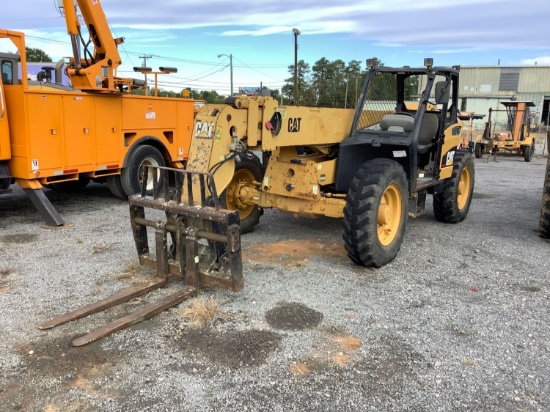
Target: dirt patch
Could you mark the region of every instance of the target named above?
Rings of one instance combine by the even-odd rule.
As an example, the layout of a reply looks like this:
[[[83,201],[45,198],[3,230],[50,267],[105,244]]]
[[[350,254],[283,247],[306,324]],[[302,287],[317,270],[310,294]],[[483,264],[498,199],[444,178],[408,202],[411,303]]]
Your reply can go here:
[[[364,372],[370,379],[370,384],[374,387],[392,383],[396,385],[393,389],[391,384],[386,387],[397,392],[402,386],[405,381],[409,379],[414,380],[416,377],[415,369],[424,363],[423,357],[401,338],[389,335],[382,336],[370,347],[365,347],[365,358],[360,362],[354,363],[354,368]]]
[[[303,359],[293,362],[288,369],[295,375],[307,375],[335,367],[344,367],[357,357],[358,350],[363,346],[363,342],[355,336],[347,334],[337,330],[328,330],[317,338],[314,342],[311,349]]]
[[[16,275],[16,271],[13,269],[6,269],[0,271],[0,293],[4,293],[11,289],[11,279]]]
[[[15,367],[5,371],[3,383],[4,390],[0,395],[0,410],[35,410],[37,404],[32,402],[48,399],[49,404],[41,406],[45,410],[58,411],[85,410],[81,408],[73,409],[66,401],[63,396],[57,399],[50,396],[52,389],[61,386],[67,389],[56,393],[64,393],[69,390],[76,390],[86,392],[95,397],[111,397],[115,395],[108,390],[99,386],[94,380],[114,374],[120,362],[120,354],[116,351],[105,352],[97,343],[78,348],[71,347],[64,340],[59,342],[39,341],[20,346],[16,349],[16,353],[21,357],[21,362]],[[36,377],[41,377],[38,382]]]
[[[307,265],[307,259],[311,259],[312,257],[335,258],[341,259],[346,257],[346,253],[343,245],[337,242],[323,243],[317,241],[290,240],[273,243],[261,243],[243,251],[243,258],[250,261],[260,263],[272,263],[283,264],[289,267],[301,267]]]
[[[266,320],[271,327],[281,330],[303,330],[315,328],[320,324],[323,318],[323,314],[308,307],[300,303],[293,302],[287,303],[282,302],[276,307],[267,311],[265,316]]]
[[[0,242],[6,243],[9,244],[19,244],[30,243],[34,242],[38,240],[39,236],[36,234],[20,233],[22,234],[11,234],[0,236]]]
[[[197,352],[216,365],[235,369],[243,367],[258,366],[264,363],[269,355],[279,347],[282,337],[278,334],[273,332],[257,330],[239,331],[234,331],[222,333],[217,333],[211,330],[197,329],[185,329],[178,340],[178,344],[187,351]]]

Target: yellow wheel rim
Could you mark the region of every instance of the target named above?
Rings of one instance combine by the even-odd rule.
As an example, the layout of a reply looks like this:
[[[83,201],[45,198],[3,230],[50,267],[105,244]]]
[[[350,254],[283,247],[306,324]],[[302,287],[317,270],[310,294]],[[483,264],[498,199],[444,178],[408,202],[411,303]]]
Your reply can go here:
[[[378,238],[380,243],[384,246],[390,245],[396,237],[401,220],[402,202],[399,188],[393,184],[386,188],[379,205],[378,214]]]
[[[249,216],[253,212],[255,205],[253,204],[245,204],[241,196],[241,187],[251,185],[256,180],[252,172],[246,169],[242,169],[236,171],[226,190],[226,207],[230,210],[239,210],[240,219],[243,220]]]
[[[458,207],[461,211],[465,207],[468,201],[470,194],[471,182],[471,178],[469,170],[465,167],[462,171],[460,177],[458,185],[457,201]]]

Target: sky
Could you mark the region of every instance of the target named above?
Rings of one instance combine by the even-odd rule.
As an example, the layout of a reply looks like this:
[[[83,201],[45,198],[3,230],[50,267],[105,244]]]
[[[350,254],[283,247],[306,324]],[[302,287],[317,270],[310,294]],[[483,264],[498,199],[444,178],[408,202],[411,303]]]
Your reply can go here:
[[[123,62],[117,74],[122,77],[139,77],[131,68],[143,65],[145,55],[147,66],[155,70],[163,66],[178,67],[178,73],[159,76],[159,87],[178,91],[187,87],[199,90],[215,90],[221,94],[230,94],[230,54],[232,58],[234,92],[240,87],[267,87],[279,90],[292,75],[287,68],[294,63],[295,39],[291,29],[297,28],[298,58],[313,66],[316,61],[324,57],[329,60],[361,60],[363,68],[367,58],[376,57],[387,66],[422,66],[424,57],[433,57],[435,66],[458,65],[474,66],[497,65],[550,65],[550,0],[463,0],[459,1],[423,0],[342,0],[324,3],[318,0],[279,0],[275,2],[211,0],[207,2],[196,0],[155,0],[100,0],[114,37],[125,37],[125,42],[118,48]],[[0,28],[22,31],[26,34],[27,46],[43,49],[54,61],[72,54],[64,18],[57,7],[58,0],[21,0],[2,10]],[[14,47],[2,40],[0,51],[15,51]]]

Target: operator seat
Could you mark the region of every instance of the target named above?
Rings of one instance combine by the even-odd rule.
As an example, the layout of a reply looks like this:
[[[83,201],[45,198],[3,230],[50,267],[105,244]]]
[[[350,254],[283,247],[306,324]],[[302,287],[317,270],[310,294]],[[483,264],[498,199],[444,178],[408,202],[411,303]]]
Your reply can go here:
[[[404,132],[408,133],[412,131],[414,124],[414,117],[412,116],[400,114],[389,114],[384,116],[381,120],[380,125],[381,130],[385,131]]]
[[[436,136],[438,129],[439,124],[438,115],[433,113],[425,113],[420,130],[418,138],[418,148],[417,150],[419,154],[423,154],[429,152],[434,142],[433,138]]]
[[[439,122],[437,114],[431,113],[425,113],[420,130],[418,138],[418,146],[417,150],[419,154],[427,153],[431,148],[433,144],[433,139],[437,134]],[[413,116],[400,114],[388,114],[383,117],[380,123],[381,130],[386,131],[403,132],[407,133],[412,132],[415,118]]]

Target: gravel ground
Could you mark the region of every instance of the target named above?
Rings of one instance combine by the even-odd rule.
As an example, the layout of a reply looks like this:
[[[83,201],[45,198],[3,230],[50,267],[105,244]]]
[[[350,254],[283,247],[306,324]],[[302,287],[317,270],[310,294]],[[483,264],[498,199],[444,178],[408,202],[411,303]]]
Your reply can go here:
[[[138,268],[126,203],[111,197],[105,186],[93,185],[82,195],[46,192],[69,225],[58,229],[46,228],[28,200],[15,185],[10,194],[0,196],[0,332],[0,410],[49,411],[219,411],[289,411],[320,410],[343,411],[449,411],[454,410],[541,411],[550,409],[549,243],[537,235],[545,157],[526,164],[521,157],[501,157],[498,162],[476,159],[475,194],[467,220],[455,226],[436,223],[430,203],[425,215],[409,221],[403,246],[395,261],[379,270],[357,267],[344,255],[340,220],[298,218],[268,210],[254,232],[242,238],[245,287],[240,293],[205,288],[200,296],[143,323],[81,348],[71,347],[71,340],[115,317],[177,289],[177,284],[112,310],[47,331],[39,331],[35,326],[51,317],[99,299],[145,279],[148,274]],[[182,313],[191,302],[210,297],[218,305],[214,320],[204,329],[191,325]]]

